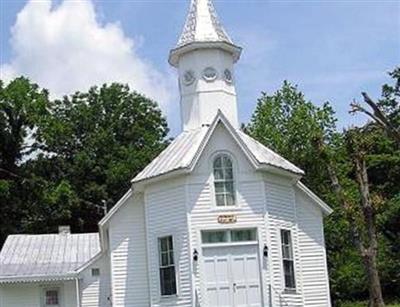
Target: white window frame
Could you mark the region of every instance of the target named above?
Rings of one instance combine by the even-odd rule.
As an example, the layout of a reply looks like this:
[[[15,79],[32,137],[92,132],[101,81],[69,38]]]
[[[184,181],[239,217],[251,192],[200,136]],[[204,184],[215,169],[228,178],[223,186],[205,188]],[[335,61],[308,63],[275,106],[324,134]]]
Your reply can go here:
[[[101,271],[99,267],[92,267],[91,270],[91,277],[99,278],[101,274]]]
[[[200,240],[202,247],[213,247],[226,246],[245,245],[249,245],[258,244],[259,239],[259,235],[258,228],[256,227],[235,227],[233,228],[220,228],[206,229],[202,229],[199,234],[200,236]],[[226,242],[204,242],[203,239],[203,233],[206,232],[215,232],[225,232],[226,234],[226,238],[227,238]],[[242,230],[247,230],[254,231],[255,236],[255,240],[232,241],[232,232],[235,231],[244,231]]]
[[[176,256],[176,242],[175,235],[171,233],[167,233],[163,234],[157,235],[156,241],[157,247],[157,251],[158,265],[157,269],[158,273],[158,282],[159,296],[161,299],[165,299],[174,298],[178,296],[179,291],[178,270],[179,270],[178,265],[176,262],[177,257]],[[174,294],[170,294],[164,295],[162,294],[161,281],[161,276],[160,271],[162,267],[161,264],[160,244],[160,240],[167,237],[171,237],[172,239],[172,246],[173,262],[175,277],[175,288],[176,290]]]
[[[295,294],[297,290],[297,283],[296,268],[296,264],[294,252],[294,247],[293,230],[289,228],[279,228],[279,236],[280,242],[279,246],[281,258],[282,276],[282,288],[285,294]],[[286,281],[284,264],[284,260],[288,261],[292,261],[293,265],[294,288],[292,288],[286,287]],[[284,257],[282,248],[283,244],[283,241],[282,232],[285,231],[289,232],[290,236],[290,244],[292,257],[291,259],[285,258]]]
[[[214,211],[225,211],[236,210],[240,208],[238,198],[238,181],[237,177],[238,171],[238,167],[237,162],[233,154],[228,151],[217,151],[211,155],[210,160],[211,178],[210,189],[213,196],[211,201]],[[217,158],[222,155],[228,156],[231,161],[232,165],[232,169],[233,181],[232,179],[233,186],[233,190],[234,204],[229,206],[225,205],[226,206],[218,206],[217,203],[215,184],[214,171],[214,163]]]
[[[45,285],[41,287],[41,293],[42,291],[41,298],[41,306],[45,307],[49,307],[54,306],[60,307],[64,306],[63,301],[63,295],[62,286],[60,285]],[[48,291],[52,291],[55,290],[58,292],[58,305],[47,305],[46,302],[46,292]]]

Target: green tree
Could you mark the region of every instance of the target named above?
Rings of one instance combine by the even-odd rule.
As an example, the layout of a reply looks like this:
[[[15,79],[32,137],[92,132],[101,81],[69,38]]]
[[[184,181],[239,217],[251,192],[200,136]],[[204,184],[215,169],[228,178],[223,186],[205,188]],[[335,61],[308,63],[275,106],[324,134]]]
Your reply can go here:
[[[156,103],[120,84],[103,85],[102,87],[92,87],[88,92],[82,93],[78,92],[61,100],[49,101],[47,91],[41,89],[24,78],[17,78],[5,86],[0,82],[0,215],[0,246],[8,234],[25,232],[30,233],[56,232],[58,225],[65,224],[71,225],[73,231],[97,231],[97,223],[104,213],[102,208],[104,202],[110,209],[130,186],[130,180],[152,160],[168,143],[166,136],[168,132],[167,123]]]
[[[49,103],[47,91],[39,89],[38,85],[32,83],[24,77],[20,77],[10,82],[6,87],[0,79],[0,178],[4,178],[9,179],[18,175],[17,173],[18,165],[26,155],[29,155],[36,144],[34,141],[35,130],[41,117],[47,116]]]
[[[334,208],[334,212],[325,221],[325,230],[331,290],[332,295],[335,302],[358,299],[365,300],[368,294],[368,281],[360,251],[354,243],[355,234],[352,228],[353,223],[363,224],[363,216],[360,210],[361,198],[354,160],[356,152],[350,150],[348,133],[338,133],[335,128],[335,118],[333,110],[327,103],[319,107],[306,100],[303,94],[294,86],[285,81],[282,88],[272,95],[262,94],[249,125],[245,128],[251,135],[286,158],[303,168],[306,172],[304,180],[317,194]],[[400,168],[399,152],[393,135],[384,125],[374,122],[363,126],[359,136],[364,142],[362,161],[368,174],[370,192],[370,200],[377,209],[374,217],[378,243],[377,264],[380,274],[382,287],[387,297],[395,297],[399,290],[399,236],[400,214],[398,201]],[[393,85],[384,85],[382,97],[378,103],[383,115],[396,127],[398,108],[398,81]],[[332,186],[331,177],[324,159],[320,156],[316,140],[329,144],[330,155],[335,159],[334,168],[344,194],[349,203],[349,210],[344,210]],[[400,75],[392,72],[393,77]]]
[[[304,181],[314,191],[336,210],[325,220],[325,230],[331,291],[334,299],[348,298],[347,293],[351,292],[352,297],[363,298],[366,290],[363,278],[363,269],[356,249],[350,243],[349,226],[345,219],[342,211],[338,208],[336,199],[331,188],[329,175],[323,161],[319,156],[315,146],[315,139],[322,134],[325,142],[335,145],[337,158],[341,163],[341,172],[347,173],[349,168],[343,137],[335,131],[336,118],[332,108],[327,102],[320,107],[315,106],[312,102],[306,100],[304,94],[299,91],[297,87],[285,81],[280,89],[270,96],[263,92],[259,100],[250,122],[246,129],[248,133],[265,145],[274,150],[284,157],[302,168],[305,172]],[[353,183],[349,180],[346,185],[354,187]]]
[[[54,102],[52,106],[52,116],[41,128],[38,134],[38,139],[42,145],[41,150],[45,153],[32,163],[33,172],[54,182],[64,183],[62,191],[72,190],[68,195],[74,195],[71,205],[73,209],[69,223],[78,231],[96,231],[98,221],[104,213],[100,208],[105,201],[109,209],[130,188],[130,180],[152,160],[167,144],[166,136],[168,132],[167,123],[156,103],[137,93],[131,91],[127,85],[115,84],[93,87],[86,93],[76,93],[69,97]]]
[[[251,120],[246,129],[250,135],[265,145],[274,150],[304,170],[306,174],[304,179],[311,188],[320,192],[324,187],[321,183],[328,178],[323,179],[326,169],[316,162],[316,153],[313,142],[317,133],[323,130],[325,138],[330,140],[335,138],[335,127],[336,119],[332,108],[328,102],[319,107],[306,100],[302,92],[295,86],[284,80],[283,86],[277,92],[272,95],[263,93],[259,99],[255,110]]]
[[[20,197],[22,188],[26,181],[26,174],[21,170],[21,166],[28,157],[34,152],[37,145],[35,141],[35,134],[41,118],[47,117],[49,104],[48,95],[47,91],[40,89],[37,85],[32,83],[26,78],[20,77],[13,80],[6,85],[0,80],[0,209],[0,245],[8,233],[21,231],[21,226],[19,222],[23,213],[23,202]]]
[[[399,95],[400,75],[397,68],[391,75],[395,82],[395,86],[383,85],[382,97],[376,104],[367,93],[362,93],[364,100],[372,110],[372,113],[357,103],[351,103],[352,112],[361,112],[367,114],[373,121],[359,128],[351,128],[344,133],[347,157],[350,161],[351,168],[345,173],[340,174],[341,163],[336,160],[338,156],[331,144],[327,143],[320,139],[317,146],[328,170],[337,200],[349,225],[352,236],[352,241],[357,247],[364,265],[369,295],[369,306],[384,306],[382,289],[385,289],[388,297],[397,295],[399,276],[398,232],[394,228],[400,224],[400,212],[398,208],[398,199],[400,192],[399,183],[399,139]],[[349,180],[355,182],[358,191],[345,186]]]

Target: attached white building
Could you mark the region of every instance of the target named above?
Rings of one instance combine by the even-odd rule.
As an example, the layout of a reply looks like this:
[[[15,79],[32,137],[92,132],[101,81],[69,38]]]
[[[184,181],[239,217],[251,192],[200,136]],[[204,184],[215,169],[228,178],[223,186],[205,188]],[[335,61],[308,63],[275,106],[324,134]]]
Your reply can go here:
[[[181,98],[181,115],[183,131],[160,155],[132,180],[132,187],[103,219],[99,224],[99,234],[22,235],[9,237],[0,254],[0,307],[65,307],[69,306],[90,307],[202,306],[207,307],[310,306],[331,307],[323,228],[323,217],[331,213],[331,209],[300,182],[303,171],[247,135],[239,129],[235,86],[234,65],[240,56],[241,48],[235,45],[221,26],[210,0],[192,0],[190,9],[182,35],[176,47],[170,52],[169,63],[178,69]]]

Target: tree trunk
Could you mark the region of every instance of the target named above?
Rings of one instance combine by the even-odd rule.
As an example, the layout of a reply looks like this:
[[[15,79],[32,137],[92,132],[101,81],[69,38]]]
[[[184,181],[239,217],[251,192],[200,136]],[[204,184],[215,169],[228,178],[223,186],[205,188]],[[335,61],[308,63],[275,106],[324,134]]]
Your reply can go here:
[[[377,255],[378,247],[377,234],[375,222],[375,211],[371,202],[369,187],[368,177],[365,159],[362,153],[356,151],[353,156],[353,160],[355,167],[356,177],[361,198],[361,204],[368,240],[368,246],[365,250],[361,250],[369,283],[370,307],[381,307],[385,306],[383,299],[379,276],[377,265]]]
[[[346,196],[337,174],[334,164],[330,156],[327,154],[325,146],[321,140],[317,140],[317,148],[320,155],[326,164],[329,177],[331,181],[334,192],[339,203],[343,209],[345,216],[349,223],[351,232],[354,242],[362,257],[368,280],[370,301],[369,302],[369,307],[385,307],[383,299],[378,270],[377,265],[377,252],[378,248],[377,233],[375,225],[375,211],[372,205],[369,190],[368,176],[364,156],[359,152],[353,153],[353,162],[355,167],[356,177],[361,198],[360,204],[363,214],[364,226],[358,226],[356,220],[351,211],[351,204]],[[361,237],[366,229],[367,242]]]
[[[364,255],[363,259],[364,261],[364,265],[366,269],[369,283],[369,297],[370,295],[369,307],[384,307],[385,305],[383,299],[380,282],[379,274],[378,274],[376,254],[377,254],[375,250],[370,250],[372,251],[367,251]]]

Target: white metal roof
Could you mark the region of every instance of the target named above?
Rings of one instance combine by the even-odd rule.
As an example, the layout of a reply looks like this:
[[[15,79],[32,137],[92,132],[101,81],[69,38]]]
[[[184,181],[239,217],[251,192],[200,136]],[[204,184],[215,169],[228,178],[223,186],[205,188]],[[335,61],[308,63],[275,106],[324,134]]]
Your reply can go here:
[[[172,171],[189,167],[189,166],[197,152],[198,148],[205,137],[209,127],[201,127],[201,128],[194,130],[182,132],[168,147],[136,176],[132,181],[135,182],[161,175]]]
[[[0,253],[0,282],[4,282],[16,280],[25,281],[67,278],[72,275],[82,266],[100,252],[100,245],[98,233],[86,233],[82,234],[55,234],[33,235],[9,235]]]
[[[248,149],[255,157],[258,163],[266,165],[274,166],[281,169],[286,170],[290,172],[302,175],[304,172],[299,168],[281,156],[248,135],[240,130],[236,130],[241,139],[245,144]]]
[[[178,48],[193,42],[208,42],[212,41],[217,42],[225,42],[233,44],[230,38],[222,26],[219,20],[213,4],[211,0],[192,0],[187,18],[184,27],[183,31],[178,41],[176,48]]]
[[[221,122],[237,140],[248,155],[255,159],[260,166],[269,166],[293,173],[293,174],[302,175],[305,173],[293,164],[241,131],[232,127],[222,113],[223,112],[219,112],[214,120],[212,125],[189,131],[183,132],[156,158],[141,172],[132,180],[133,183],[138,182],[156,177],[175,171],[185,169],[190,170],[193,166],[195,159],[201,152],[217,124]]]

